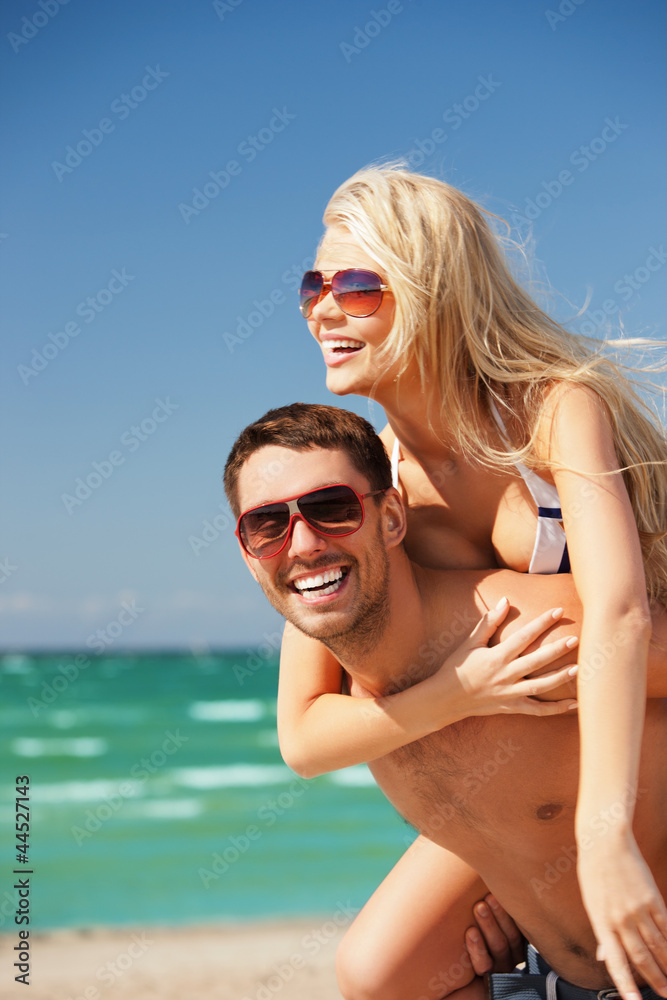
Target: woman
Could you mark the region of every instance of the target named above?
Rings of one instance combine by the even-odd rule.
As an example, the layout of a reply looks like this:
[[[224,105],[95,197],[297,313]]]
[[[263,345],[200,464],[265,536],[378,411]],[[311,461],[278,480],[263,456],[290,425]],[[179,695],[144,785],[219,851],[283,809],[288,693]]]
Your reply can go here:
[[[626,1000],[638,996],[626,956],[647,953],[634,964],[656,990],[667,989],[667,910],[633,839],[632,816],[643,719],[650,624],[649,602],[667,600],[667,443],[620,367],[603,357],[601,347],[571,335],[541,311],[513,279],[484,213],[460,192],[438,181],[389,166],[360,172],[340,187],[329,203],[315,270],[304,275],[300,305],[327,365],[327,386],[333,393],[368,395],[384,407],[389,423],[382,435],[408,510],[407,552],[416,563],[441,568],[505,567],[532,573],[572,571],[584,609],[579,663],[593,663],[609,634],[620,631],[625,637],[601,669],[587,670],[578,687],[581,744],[580,783],[576,822],[577,838],[590,837],[596,816],[612,802],[630,802],[613,834],[595,839],[595,848],[579,854],[578,873],[583,900],[608,970]],[[458,927],[481,888],[465,865],[420,837],[356,921],[340,954],[341,984],[347,998],[417,994],[443,960],[443,941]],[[279,730],[284,759],[309,775],[382,755],[399,744],[382,721],[375,733],[341,730],[341,670],[327,651],[310,639],[292,636],[283,646],[279,700]],[[394,916],[409,905],[416,918],[408,929]]]

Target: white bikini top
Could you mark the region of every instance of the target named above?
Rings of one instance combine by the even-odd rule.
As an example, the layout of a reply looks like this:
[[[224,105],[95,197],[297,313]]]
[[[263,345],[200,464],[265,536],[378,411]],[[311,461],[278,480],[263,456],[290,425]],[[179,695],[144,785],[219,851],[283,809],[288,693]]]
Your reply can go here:
[[[562,513],[557,489],[521,463],[516,463],[516,468],[523,479],[537,507],[537,527],[535,543],[528,571],[532,574],[553,574],[570,572],[570,566],[565,533],[561,525]],[[399,484],[398,466],[400,458],[400,442],[395,438],[391,458],[392,480],[394,487],[398,488]],[[491,403],[492,411],[505,442],[510,445],[503,421],[494,404]]]

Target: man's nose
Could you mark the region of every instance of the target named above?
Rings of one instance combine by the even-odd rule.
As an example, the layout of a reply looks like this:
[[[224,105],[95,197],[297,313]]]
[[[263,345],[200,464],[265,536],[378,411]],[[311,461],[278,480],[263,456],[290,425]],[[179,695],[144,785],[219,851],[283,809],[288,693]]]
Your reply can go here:
[[[326,538],[314,530],[302,516],[296,516],[293,522],[291,536],[288,548],[288,556],[297,557],[311,556],[320,552],[326,548]]]

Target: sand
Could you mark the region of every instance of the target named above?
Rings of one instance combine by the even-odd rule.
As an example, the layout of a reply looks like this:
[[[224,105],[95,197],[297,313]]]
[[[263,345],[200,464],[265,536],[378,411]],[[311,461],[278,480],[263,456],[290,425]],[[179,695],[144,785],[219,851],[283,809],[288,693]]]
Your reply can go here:
[[[16,997],[41,1000],[239,1000],[341,1000],[334,973],[335,949],[345,930],[324,917],[319,919],[227,926],[145,929],[133,928],[32,932],[30,938],[31,965],[28,988],[14,981],[16,953],[12,949],[19,939],[8,933],[0,938],[0,997],[4,1000]]]

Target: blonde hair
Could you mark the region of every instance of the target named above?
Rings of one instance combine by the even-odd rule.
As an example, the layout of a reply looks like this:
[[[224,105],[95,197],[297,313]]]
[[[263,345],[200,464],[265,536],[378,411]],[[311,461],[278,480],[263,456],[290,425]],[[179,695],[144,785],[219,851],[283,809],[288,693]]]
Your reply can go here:
[[[405,170],[399,163],[361,169],[337,189],[323,214],[326,227],[343,227],[382,268],[396,300],[394,322],[380,354],[382,363],[403,370],[415,359],[423,386],[437,384],[444,422],[461,451],[495,471],[523,462],[534,468],[546,468],[534,451],[547,392],[558,383],[578,384],[595,391],[606,405],[613,430],[617,455],[637,523],[643,553],[649,599],[667,602],[667,437],[655,414],[640,396],[628,372],[641,370],[620,362],[618,350],[641,342],[601,341],[570,333],[541,309],[512,276],[500,243],[487,218],[497,219],[458,190],[441,181]],[[501,447],[490,413],[491,401],[506,415],[514,415],[524,437],[511,451]]]

